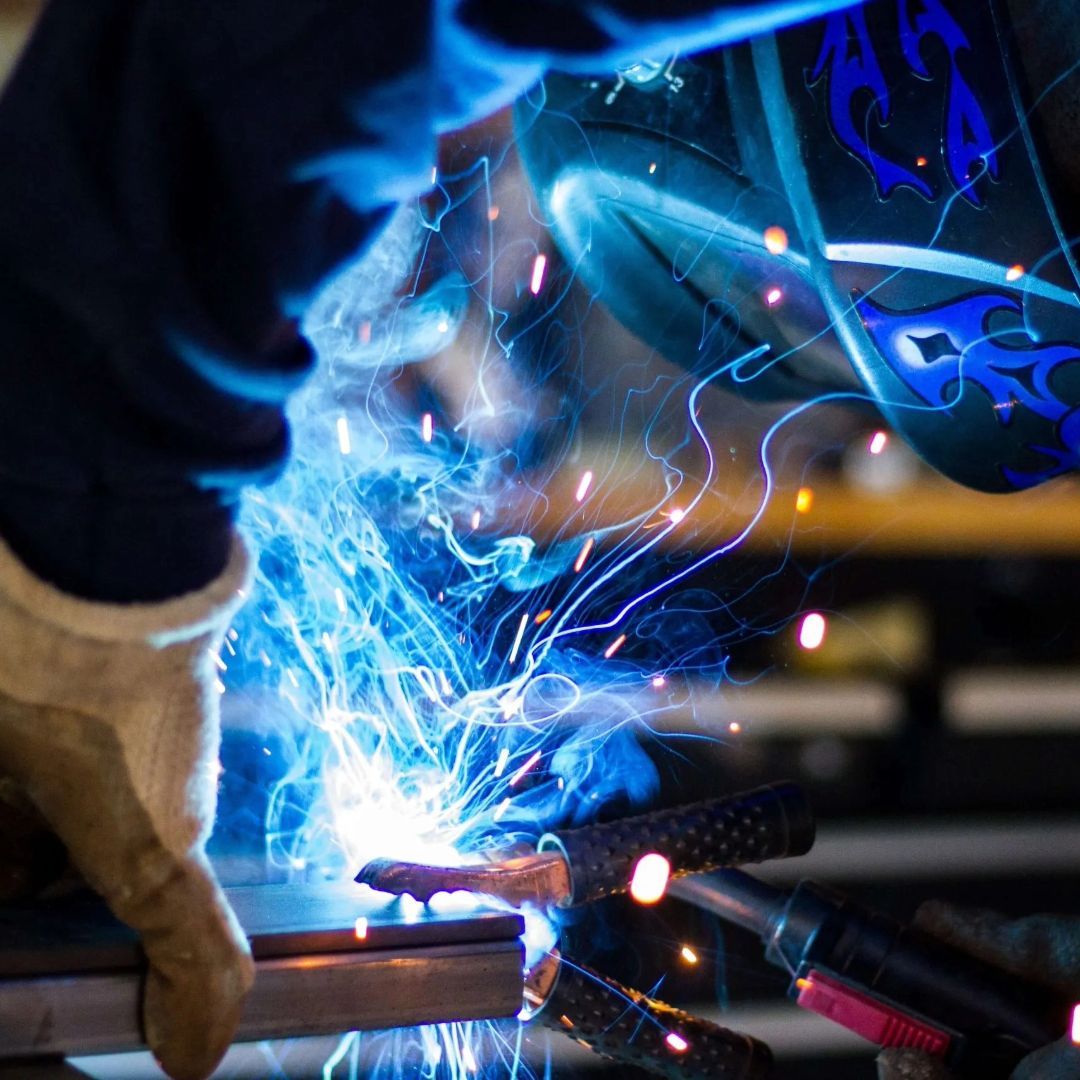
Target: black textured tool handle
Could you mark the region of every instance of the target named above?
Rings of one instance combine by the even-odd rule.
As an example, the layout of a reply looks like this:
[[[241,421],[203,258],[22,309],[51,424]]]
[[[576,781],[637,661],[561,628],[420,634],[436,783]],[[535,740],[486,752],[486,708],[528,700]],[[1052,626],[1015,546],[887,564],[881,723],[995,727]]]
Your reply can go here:
[[[583,1042],[600,1055],[626,1065],[635,1066],[671,1080],[762,1080],[771,1074],[772,1056],[768,1047],[757,1040],[688,1014],[621,985],[589,969],[571,964],[563,959],[556,984],[538,1018],[544,1025]]]
[[[793,783],[777,783],[739,794],[583,828],[547,834],[539,841],[539,850],[560,850],[567,860],[572,884],[570,907],[628,891],[635,865],[642,855],[653,852],[663,855],[670,863],[672,878],[806,853],[814,842],[814,817],[803,791]]]

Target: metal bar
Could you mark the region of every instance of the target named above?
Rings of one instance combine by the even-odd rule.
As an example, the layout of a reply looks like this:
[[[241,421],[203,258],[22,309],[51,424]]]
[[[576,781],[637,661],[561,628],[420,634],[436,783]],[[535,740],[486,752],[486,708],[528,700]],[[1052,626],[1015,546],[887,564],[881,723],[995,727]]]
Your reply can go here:
[[[515,1016],[521,1007],[523,984],[522,923],[518,916],[459,905],[443,912],[386,901],[357,889],[319,889],[273,886],[232,891],[230,895],[251,941],[259,972],[240,1023],[238,1042]],[[0,1058],[83,1055],[140,1049],[139,1003],[142,966],[134,937],[93,905],[55,906],[23,912],[21,922],[5,912],[0,924]]]

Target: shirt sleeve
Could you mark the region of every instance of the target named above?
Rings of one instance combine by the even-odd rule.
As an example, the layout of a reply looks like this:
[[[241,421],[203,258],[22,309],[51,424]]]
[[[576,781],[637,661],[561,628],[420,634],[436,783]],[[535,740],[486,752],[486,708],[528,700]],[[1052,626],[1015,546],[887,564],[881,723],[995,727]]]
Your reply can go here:
[[[0,321],[6,337],[0,356],[0,530],[30,567],[68,591],[104,600],[156,599],[200,587],[223,563],[241,486],[273,476],[288,455],[285,401],[312,371],[314,356],[298,330],[300,316],[325,280],[362,252],[396,203],[423,190],[435,159],[436,134],[505,105],[552,65],[598,69],[657,49],[714,44],[839,5],[839,0],[728,4],[720,0],[399,0],[383,5],[351,0],[51,0],[0,103]]]

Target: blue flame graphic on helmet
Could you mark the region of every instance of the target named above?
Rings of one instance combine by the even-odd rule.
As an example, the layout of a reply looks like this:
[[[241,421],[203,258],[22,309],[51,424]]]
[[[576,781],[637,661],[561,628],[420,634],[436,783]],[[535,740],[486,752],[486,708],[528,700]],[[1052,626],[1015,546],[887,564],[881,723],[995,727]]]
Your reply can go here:
[[[1055,376],[1065,364],[1080,363],[1080,345],[1069,343],[1038,343],[1027,337],[1028,345],[1006,345],[991,327],[992,320],[1011,317],[1019,327],[1024,315],[1023,304],[1006,292],[988,291],[969,295],[932,307],[910,312],[891,310],[862,295],[856,299],[856,308],[877,349],[894,373],[927,405],[948,409],[958,404],[962,395],[976,387],[987,395],[999,426],[1009,428],[1022,409],[1049,423],[1057,445],[1031,443],[1026,448],[1044,456],[1052,463],[1046,468],[1026,473],[1002,464],[1002,475],[1016,488],[1027,488],[1080,467],[1080,406],[1062,400],[1053,387]]]
[[[935,190],[925,178],[874,150],[868,142],[871,116],[881,128],[893,118],[893,99],[861,7],[831,15],[825,21],[824,39],[811,79],[812,83],[826,77],[830,126],[839,142],[869,169],[883,198],[889,197],[898,187],[909,186],[931,200]],[[974,92],[959,70],[958,54],[970,50],[970,42],[957,22],[938,0],[898,0],[899,46],[911,74],[931,82],[933,77],[922,56],[923,45],[929,38],[938,37],[948,54],[947,97],[942,144],[948,175],[958,191],[975,206],[981,205],[981,199],[973,184],[984,173],[997,180],[999,167],[996,149],[987,118]],[[869,91],[875,100],[869,110],[860,107],[864,91]]]

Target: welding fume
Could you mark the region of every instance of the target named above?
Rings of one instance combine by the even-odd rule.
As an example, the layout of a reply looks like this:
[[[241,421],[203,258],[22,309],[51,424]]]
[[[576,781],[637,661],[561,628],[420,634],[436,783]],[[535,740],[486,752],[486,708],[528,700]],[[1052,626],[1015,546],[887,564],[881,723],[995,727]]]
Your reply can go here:
[[[52,887],[30,863],[56,851],[55,876],[78,877],[139,935],[149,968],[141,999],[144,1041],[173,1080],[208,1078],[228,1048],[255,975],[251,951],[205,853],[217,803],[220,693],[215,657],[256,584],[260,553],[237,521],[288,466],[292,441],[286,409],[318,374],[319,353],[303,326],[315,303],[350,289],[389,296],[399,284],[364,270],[363,258],[408,207],[437,189],[438,138],[507,109],[538,220],[579,284],[641,342],[736,403],[789,404],[791,417],[826,402],[876,417],[945,478],[1005,496],[1075,472],[1080,464],[1080,220],[1080,11],[1066,0],[788,0],[735,4],[720,0],[438,0],[379,5],[357,0],[0,0],[0,326],[0,850],[10,902]],[[1058,997],[1080,997],[1080,925],[1045,915],[1019,920],[932,903],[918,917],[921,932]],[[463,307],[415,278],[379,308],[387,321],[335,324],[353,350],[396,341],[388,366],[399,374],[459,331]],[[970,1075],[959,1058],[920,1044],[888,1046],[878,1058],[880,1080],[935,1080]],[[517,559],[508,591],[583,571],[603,535],[569,541],[540,575],[526,543],[497,547],[498,560]],[[1080,1079],[1080,1034],[1061,1027],[1060,1037],[1022,1058],[1016,1080]],[[556,637],[583,634],[573,611],[509,619],[510,663],[539,664],[526,636],[547,622]],[[347,456],[372,407],[359,394],[335,429],[335,452]],[[448,677],[425,670],[417,680],[431,702],[451,696]],[[616,615],[601,651],[610,661],[628,639]],[[522,715],[525,688],[498,698],[504,721]],[[540,293],[547,265],[538,258],[520,292]],[[423,521],[454,549],[450,528],[430,513]],[[437,436],[430,409],[419,426],[423,445]],[[549,853],[544,875],[572,873]],[[618,573],[583,588],[581,605]],[[669,1036],[659,1054],[687,1050]],[[734,863],[705,859],[694,872]],[[569,684],[561,669],[544,687]]]

